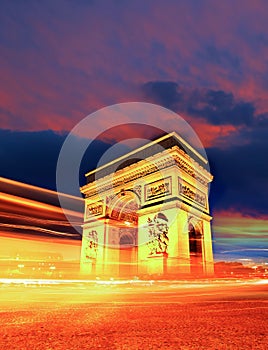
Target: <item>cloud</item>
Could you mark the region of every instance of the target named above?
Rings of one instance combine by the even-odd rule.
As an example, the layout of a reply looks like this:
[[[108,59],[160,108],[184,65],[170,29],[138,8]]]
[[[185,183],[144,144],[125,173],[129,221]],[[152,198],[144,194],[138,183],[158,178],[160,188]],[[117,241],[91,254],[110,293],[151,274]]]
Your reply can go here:
[[[223,91],[219,90],[215,91],[211,90],[207,90],[204,95],[196,93],[191,99],[191,104],[188,105],[187,112],[192,115],[199,117],[203,117],[207,122],[213,125],[225,125],[227,124],[236,126],[241,125],[251,125],[254,121],[254,116],[255,108],[253,104],[248,102],[240,101],[235,101],[234,97],[232,93],[227,93]]]
[[[1,127],[19,130],[42,130],[50,128],[54,130],[68,130],[84,116],[101,107],[120,102],[144,100],[148,101],[155,100],[166,107],[178,110],[177,105],[187,111],[187,105],[182,105],[181,89],[198,90],[200,100],[198,106],[189,101],[193,116],[204,115],[212,125],[239,125],[250,122],[254,107],[258,113],[268,109],[267,70],[265,59],[268,50],[267,43],[268,33],[266,23],[266,3],[258,6],[249,1],[244,3],[242,17],[240,6],[227,1],[222,4],[213,4],[205,1],[198,5],[193,0],[186,3],[172,2],[167,6],[160,1],[148,2],[137,1],[131,5],[123,2],[112,2],[108,5],[103,2],[89,1],[77,1],[75,6],[70,2],[60,1],[55,4],[48,1],[39,5],[31,1],[26,5],[9,2],[1,2],[1,29],[0,34],[2,77],[0,87]],[[228,96],[215,96],[216,92],[231,95],[229,108],[223,105]],[[230,13],[240,20],[234,22]]]
[[[211,147],[206,150],[210,164],[211,171],[214,176],[214,180],[211,186],[211,192],[210,199],[212,208],[216,210],[234,210],[243,214],[252,216],[267,215],[268,211],[267,200],[268,196],[267,179],[268,165],[264,157],[268,150],[268,146],[266,138],[254,140],[255,133],[243,132],[241,130],[240,137],[247,134],[251,137],[249,143],[242,145],[235,145],[227,148]]]
[[[165,104],[178,111],[183,111],[202,140],[207,140],[206,145],[211,171],[214,176],[214,180],[211,186],[211,201],[212,207],[215,211],[224,210],[235,210],[252,217],[268,214],[267,200],[268,196],[267,182],[268,166],[264,156],[268,151],[267,135],[268,131],[268,113],[257,114],[253,103],[236,99],[232,93],[219,90],[182,88],[176,82],[161,82],[157,81],[145,84],[146,91],[150,93],[153,102]],[[208,136],[211,131],[212,135]]]
[[[19,176],[40,185],[49,186],[54,182],[53,171],[63,138],[61,134],[41,131],[50,128],[55,131],[69,130],[86,115],[99,108],[114,103],[139,100],[157,103],[176,111],[191,123],[205,145],[210,147],[210,155],[216,171],[215,182],[218,193],[217,206],[226,208],[229,199],[238,205],[234,196],[235,186],[242,191],[238,197],[244,198],[242,203],[252,209],[253,205],[247,204],[246,195],[261,191],[257,183],[267,170],[259,155],[266,151],[268,98],[266,57],[268,53],[267,5],[264,1],[257,4],[245,1],[241,12],[241,6],[232,2],[214,4],[205,1],[197,6],[195,0],[186,3],[174,2],[167,6],[159,1],[147,2],[138,1],[132,4],[121,2],[106,3],[78,1],[75,6],[70,2],[59,2],[55,5],[48,1],[38,5],[31,1],[27,6],[10,2],[1,2],[1,29],[0,34],[2,78],[0,85],[0,109],[1,129],[40,131],[36,133],[23,134],[1,133],[1,158],[4,162],[3,176]],[[260,206],[255,198],[251,201],[260,209],[265,207],[262,193]],[[3,150],[13,158],[14,162],[3,155]],[[248,173],[257,180],[249,183]],[[221,192],[222,188],[228,188],[228,195]],[[39,163],[40,172],[32,165]],[[239,182],[237,173],[245,179]],[[251,169],[246,168],[246,161],[251,165]],[[233,148],[227,151],[230,144]]]
[[[181,87],[175,82],[156,81],[145,83],[142,87],[145,97],[154,102],[176,111],[186,113],[187,116],[193,116],[196,118],[201,118],[211,125],[231,125],[235,126],[244,125],[252,125],[254,121],[255,105],[250,102],[240,101],[235,99],[232,93],[220,90],[202,89],[189,89]]]
[[[181,95],[178,90],[178,84],[175,82],[155,81],[157,82],[149,82],[145,83],[142,87],[145,96],[149,101],[156,102],[161,105],[165,107],[170,109],[174,109],[177,105],[181,98]]]

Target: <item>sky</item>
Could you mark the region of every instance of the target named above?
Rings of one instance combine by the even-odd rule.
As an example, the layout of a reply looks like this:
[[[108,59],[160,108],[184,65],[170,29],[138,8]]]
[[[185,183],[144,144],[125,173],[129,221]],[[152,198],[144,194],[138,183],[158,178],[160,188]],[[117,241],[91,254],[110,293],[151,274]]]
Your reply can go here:
[[[210,203],[213,219],[213,237],[216,251],[221,258],[238,259],[243,258],[267,260],[268,238],[267,220],[268,216],[268,164],[267,160],[268,138],[268,1],[236,1],[156,0],[140,1],[66,0],[37,2],[33,1],[3,0],[0,4],[0,65],[1,69],[0,90],[0,176],[55,190],[55,171],[59,152],[68,132],[86,116],[104,107],[118,103],[138,101],[152,103],[168,108],[183,117],[195,130],[206,150],[214,180],[211,186]],[[105,130],[109,128],[109,124],[102,125],[103,120],[94,118],[93,128],[97,125]],[[107,148],[107,140],[96,144],[96,154]]]

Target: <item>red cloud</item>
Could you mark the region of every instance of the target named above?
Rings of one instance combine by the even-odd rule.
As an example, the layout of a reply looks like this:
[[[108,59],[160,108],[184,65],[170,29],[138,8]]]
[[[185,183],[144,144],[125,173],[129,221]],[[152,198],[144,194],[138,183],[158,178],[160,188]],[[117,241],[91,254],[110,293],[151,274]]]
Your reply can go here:
[[[89,6],[79,5],[75,11],[68,4],[55,10],[55,15],[51,14],[44,4],[41,9],[33,8],[31,14],[22,10],[17,19],[27,18],[27,22],[13,19],[6,14],[8,23],[12,22],[13,34],[1,46],[2,54],[1,58],[2,76],[0,89],[1,127],[22,130],[39,130],[43,129],[68,130],[88,114],[102,107],[116,103],[144,100],[140,87],[146,82],[157,80],[179,82],[183,87],[197,88],[204,87],[233,93],[235,97],[254,102],[258,113],[267,111],[267,92],[264,86],[263,74],[266,70],[267,45],[263,44],[268,34],[267,23],[267,4],[262,3],[243,2],[243,10],[239,4],[221,3],[195,6],[191,3],[184,4],[174,3],[169,5],[159,2],[145,5],[137,4],[119,4],[113,8],[96,3]],[[219,136],[226,135],[235,130],[233,126],[216,127],[206,123],[194,122],[197,131],[205,145],[213,145]],[[27,31],[27,40],[17,34],[25,31]]]

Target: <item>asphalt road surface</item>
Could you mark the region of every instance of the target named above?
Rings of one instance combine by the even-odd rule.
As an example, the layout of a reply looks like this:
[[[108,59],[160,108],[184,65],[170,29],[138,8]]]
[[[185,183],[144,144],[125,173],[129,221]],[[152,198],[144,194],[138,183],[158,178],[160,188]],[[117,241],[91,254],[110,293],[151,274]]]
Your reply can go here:
[[[246,349],[268,349],[268,281],[236,281],[146,282],[137,281],[119,284],[115,281],[94,283],[63,281],[59,283],[37,281],[33,283],[8,281],[0,281],[0,349],[41,350],[104,349],[108,350],[119,349],[172,349],[176,350],[201,349]]]

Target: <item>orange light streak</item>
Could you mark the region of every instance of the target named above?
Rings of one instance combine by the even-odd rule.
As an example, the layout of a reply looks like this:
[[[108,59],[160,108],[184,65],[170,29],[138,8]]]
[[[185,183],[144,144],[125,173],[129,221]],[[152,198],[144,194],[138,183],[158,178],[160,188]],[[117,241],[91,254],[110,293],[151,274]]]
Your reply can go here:
[[[83,201],[83,198],[78,197],[71,195],[47,189],[31,185],[13,180],[8,179],[6,178],[0,177],[0,182],[5,183],[11,185],[20,187],[24,189],[29,189],[44,193],[50,194],[58,196],[59,195],[67,198],[74,199],[79,201]]]
[[[53,230],[40,227],[36,226],[23,225],[13,224],[8,224],[0,223],[0,227],[9,228],[21,229],[37,231],[37,232],[53,234],[53,235],[62,236],[77,237],[77,234],[74,234],[65,232],[61,232]]]
[[[28,207],[44,210],[45,210],[56,213],[62,213],[62,208],[58,207],[48,204],[37,202],[33,200],[20,197],[8,194],[2,193],[1,194],[1,199],[15,204],[24,205]],[[70,215],[75,216],[81,218],[83,214],[67,209],[64,211]]]
[[[33,217],[27,217],[27,222],[29,222],[37,224],[45,224],[65,226],[76,225],[80,225],[84,222],[82,221],[76,221],[78,222],[72,221],[70,222],[65,220],[65,221],[46,219],[37,218]],[[24,215],[9,213],[1,213],[0,211],[0,217],[2,218],[16,220],[25,220],[25,216]]]

